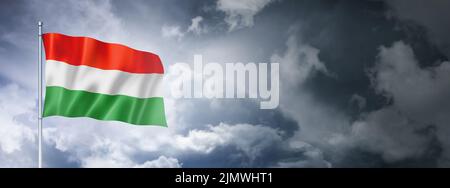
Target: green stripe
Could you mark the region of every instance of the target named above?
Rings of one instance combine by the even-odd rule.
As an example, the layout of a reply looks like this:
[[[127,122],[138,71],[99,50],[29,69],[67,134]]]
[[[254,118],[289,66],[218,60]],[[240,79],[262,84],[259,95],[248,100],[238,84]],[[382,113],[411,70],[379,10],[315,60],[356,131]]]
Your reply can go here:
[[[43,117],[52,116],[81,117],[89,117],[100,120],[115,120],[137,125],[154,125],[167,126],[164,110],[164,103],[162,97],[145,98],[145,99],[121,95],[111,95],[101,94],[84,91],[66,89],[62,87],[50,86],[46,88],[44,111]]]

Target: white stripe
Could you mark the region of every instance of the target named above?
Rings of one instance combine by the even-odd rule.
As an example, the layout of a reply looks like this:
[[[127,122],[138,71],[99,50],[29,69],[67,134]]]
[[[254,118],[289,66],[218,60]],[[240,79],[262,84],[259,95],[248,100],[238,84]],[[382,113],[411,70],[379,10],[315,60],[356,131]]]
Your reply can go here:
[[[73,90],[82,90],[97,93],[115,95],[125,95],[139,98],[162,97],[163,95],[163,89],[162,85],[163,79],[163,74],[135,74],[114,70],[104,70],[86,66],[74,66],[66,63],[53,60],[47,60],[45,73],[46,77],[46,86],[58,86]]]

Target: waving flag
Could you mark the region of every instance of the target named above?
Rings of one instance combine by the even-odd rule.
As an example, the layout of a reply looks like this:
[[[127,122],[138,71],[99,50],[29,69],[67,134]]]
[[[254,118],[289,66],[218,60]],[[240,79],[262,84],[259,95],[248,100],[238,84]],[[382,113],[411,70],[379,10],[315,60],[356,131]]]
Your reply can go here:
[[[54,33],[47,33],[43,35],[46,58],[45,74],[46,84],[46,91],[43,116],[89,117],[100,120],[113,120],[138,125],[155,125],[166,126],[163,97],[162,83],[164,70],[160,58],[152,53],[136,50],[123,45],[103,42],[87,37],[75,37]]]

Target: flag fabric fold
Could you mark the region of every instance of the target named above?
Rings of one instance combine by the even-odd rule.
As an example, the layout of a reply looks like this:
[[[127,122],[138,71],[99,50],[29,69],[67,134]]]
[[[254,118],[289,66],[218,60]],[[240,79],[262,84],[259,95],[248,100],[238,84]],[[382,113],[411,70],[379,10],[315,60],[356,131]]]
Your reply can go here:
[[[88,37],[74,37],[56,33],[45,33],[43,37],[46,59],[45,74],[46,90],[43,116],[88,117],[100,120],[113,120],[138,125],[152,125],[167,126],[164,109],[163,92],[163,80],[164,68],[158,55],[148,52],[136,50],[120,44],[107,43]]]

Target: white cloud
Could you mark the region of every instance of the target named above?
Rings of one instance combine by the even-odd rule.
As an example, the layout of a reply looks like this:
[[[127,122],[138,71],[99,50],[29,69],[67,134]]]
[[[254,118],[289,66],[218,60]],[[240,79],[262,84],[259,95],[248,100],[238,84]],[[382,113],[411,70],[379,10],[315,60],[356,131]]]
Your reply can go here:
[[[35,0],[27,4],[29,10],[40,17],[44,17],[43,21],[44,23],[44,32],[52,31],[55,32],[64,32],[65,34],[85,36],[87,35],[101,40],[112,41],[124,41],[123,34],[126,31],[122,24],[122,20],[113,13],[111,0],[97,1],[81,1],[77,0],[61,1],[50,1],[43,5],[41,1]],[[50,14],[59,16],[46,16]]]
[[[37,125],[35,119],[34,97],[29,95],[30,92],[15,84],[6,85],[0,86],[0,167],[33,167],[36,163],[36,153],[34,148],[37,146],[35,142],[36,129],[29,125]]]
[[[216,126],[210,126],[208,130],[190,130],[187,136],[179,136],[175,137],[174,146],[175,147],[182,150],[190,150],[205,153],[209,153],[220,146],[234,146],[239,150],[243,152],[252,160],[258,157],[263,150],[275,144],[280,144],[282,139],[279,131],[268,127],[258,125],[242,124],[230,125],[222,123]]]
[[[426,124],[421,125],[414,122],[406,117],[400,112],[394,108],[388,107],[370,113],[361,120],[354,122],[352,126],[352,137],[354,142],[358,144],[358,146],[364,150],[376,153],[380,153],[383,158],[386,162],[395,162],[406,159],[420,157],[426,150],[431,140],[431,138],[426,135],[421,135],[416,132],[421,128],[425,128]]]
[[[1,152],[8,154],[12,153],[16,151],[20,151],[22,147],[25,143],[28,144],[34,142],[34,133],[32,129],[23,122],[30,121],[36,122],[32,118],[34,106],[33,97],[28,95],[28,93],[15,84],[9,84],[11,85],[2,86],[0,89],[0,144]]]
[[[271,58],[271,62],[280,63],[282,64],[281,68],[281,72],[286,75],[283,77],[286,78],[283,82],[288,82],[289,86],[293,86],[300,85],[309,77],[317,72],[321,72],[328,75],[328,71],[323,62],[322,63],[318,57],[320,50],[311,46],[307,44],[303,44],[297,37],[297,33],[291,33],[286,43],[287,48],[283,55],[274,54]]]
[[[296,158],[296,157],[280,161],[273,167],[288,168],[325,168],[325,167],[329,168],[331,167],[331,163],[330,163],[324,159],[324,156],[321,150],[305,142],[304,142],[297,140],[292,140],[289,144],[289,146],[290,150],[303,153],[302,154],[302,158]]]
[[[190,131],[185,135],[172,132],[152,134],[153,130],[132,127],[123,125],[116,125],[112,123],[101,128],[90,125],[76,124],[70,123],[73,125],[66,125],[54,130],[48,129],[45,133],[46,141],[54,145],[57,149],[67,153],[72,157],[69,160],[80,163],[82,167],[182,167],[181,162],[178,158],[186,154],[203,156],[216,152],[218,148],[225,148],[229,147],[237,150],[237,153],[229,154],[230,159],[237,155],[241,156],[239,160],[242,164],[250,164],[259,159],[266,157],[264,153],[275,148],[282,149],[285,144],[282,138],[283,133],[275,129],[259,125],[241,124],[230,125],[222,123],[216,126],[210,125],[208,129],[204,130],[195,129]],[[146,162],[139,163],[133,156],[140,153],[147,153],[151,155],[161,155],[158,159],[152,160],[145,160]],[[316,163],[322,157],[320,156],[311,156],[304,161],[305,165],[310,163]]]
[[[181,26],[176,25],[172,25],[168,26],[169,25],[164,25],[161,29],[162,36],[166,38],[174,38],[178,40],[182,39],[186,35],[190,33],[197,35],[203,34],[207,32],[206,26],[202,26],[203,17],[199,16],[197,16],[191,19],[191,25],[185,30],[180,27]]]
[[[105,167],[112,168],[122,168],[126,167],[145,168],[177,168],[181,167],[181,165],[176,158],[161,156],[156,159],[152,160],[146,161],[140,164],[132,159],[132,155],[137,152],[141,152],[135,148],[133,148],[130,143],[124,143],[113,141],[108,138],[102,138],[92,143],[93,145],[89,149],[89,153],[87,156],[79,158],[82,167],[93,168]]]
[[[191,32],[197,35],[203,34],[203,33],[207,32],[205,28],[201,26],[202,20],[203,22],[203,17],[199,16],[192,18],[192,22],[190,26],[188,28],[187,32]]]
[[[161,30],[162,34],[163,37],[170,38],[175,38],[179,40],[184,37],[185,34],[182,30],[181,32],[180,26],[163,26]]]
[[[161,156],[160,157],[154,160],[150,161],[146,161],[145,163],[138,165],[134,166],[137,168],[181,168],[182,165],[181,165],[177,159],[171,157]]]
[[[129,156],[132,149],[126,145],[128,144],[123,144],[119,142],[113,141],[108,138],[99,138],[94,142],[90,144],[92,144],[89,149],[89,154],[85,157],[79,158],[81,162],[81,167],[91,167],[95,168],[100,167],[111,167],[113,168],[135,166],[133,162]]]
[[[165,145],[170,139],[173,133],[168,128],[158,127],[145,127],[128,125],[121,123],[103,121],[101,122],[85,118],[68,119],[61,117],[54,117],[45,119],[46,128],[44,130],[44,138],[46,143],[52,147],[60,151],[68,154],[69,158],[66,160],[80,164],[81,167],[132,167],[138,165],[143,165],[138,161],[146,161],[146,157],[137,159],[132,156],[142,153],[148,153],[153,156],[163,149]],[[160,154],[170,154],[169,148]]]
[[[450,111],[450,103],[446,102],[450,93],[450,62],[441,62],[436,66],[425,68],[421,68],[417,60],[411,47],[401,41],[395,43],[389,47],[381,47],[378,58],[378,62],[374,68],[372,78],[376,91],[384,95],[393,102],[392,104],[381,109],[371,112],[354,123],[352,130],[354,137],[361,147],[370,151],[380,153],[387,162],[393,162],[405,159],[412,159],[421,157],[426,154],[428,148],[430,148],[433,139],[437,138],[442,146],[443,152],[440,161],[442,166],[448,166],[450,163],[450,140],[448,136],[450,132],[448,111]],[[428,131],[433,127],[440,131]]]
[[[263,8],[270,4],[274,0],[244,0],[246,1],[238,0],[218,0],[216,9],[223,12],[226,14],[225,21],[229,27],[229,31],[231,31],[245,27],[250,27],[254,25],[254,16],[260,12]]]

